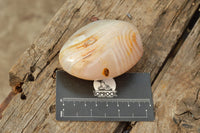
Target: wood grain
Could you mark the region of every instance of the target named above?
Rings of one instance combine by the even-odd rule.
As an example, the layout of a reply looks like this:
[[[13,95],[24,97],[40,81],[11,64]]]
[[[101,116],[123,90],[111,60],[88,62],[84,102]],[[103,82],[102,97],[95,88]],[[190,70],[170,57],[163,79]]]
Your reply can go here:
[[[155,89],[153,96],[155,107],[156,120],[153,122],[138,122],[133,128],[131,133],[140,132],[151,132],[158,133],[162,132],[171,133],[196,133],[200,132],[200,99],[200,19],[199,19],[183,45],[178,52],[168,69]]]
[[[65,3],[52,19],[43,31],[37,38],[29,49],[27,49],[10,71],[10,85],[15,89],[20,84],[26,97],[25,101],[20,99],[20,94],[16,95],[2,114],[3,116],[0,122],[0,132],[62,132],[90,132],[107,133],[114,132],[119,124],[118,122],[59,122],[55,120],[55,77],[55,69],[61,69],[58,60],[58,54],[60,49],[69,36],[76,31],[76,30],[90,22],[90,18],[94,15],[100,19],[118,19],[127,21],[135,24],[138,28],[141,34],[144,45],[145,53],[141,60],[131,71],[151,72],[151,77],[153,81],[160,67],[178,40],[194,12],[198,7],[199,1],[194,5],[192,0],[144,0],[137,1],[127,0],[122,0],[118,1],[112,0],[106,1],[108,0],[78,0],[74,1],[68,0]],[[132,15],[132,21],[126,16],[128,13]]]

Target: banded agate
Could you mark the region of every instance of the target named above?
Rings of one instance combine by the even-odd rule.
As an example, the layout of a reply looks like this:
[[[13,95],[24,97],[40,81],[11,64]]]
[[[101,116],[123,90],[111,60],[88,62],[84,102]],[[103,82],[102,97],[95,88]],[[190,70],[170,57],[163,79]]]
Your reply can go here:
[[[135,26],[130,23],[124,21],[116,20],[100,20],[91,23],[83,27],[74,33],[68,40],[64,45],[61,50],[59,56],[59,61],[63,69],[70,74],[76,77],[87,80],[101,80],[109,78],[113,78],[118,76],[124,73],[134,66],[139,60],[142,56],[143,52],[143,47],[142,43],[141,38],[138,31]]]

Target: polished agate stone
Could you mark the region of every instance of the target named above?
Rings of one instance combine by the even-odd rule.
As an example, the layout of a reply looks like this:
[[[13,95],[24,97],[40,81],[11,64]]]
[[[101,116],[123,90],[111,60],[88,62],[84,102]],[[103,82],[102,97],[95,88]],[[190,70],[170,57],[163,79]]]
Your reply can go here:
[[[76,77],[87,80],[101,80],[109,78],[113,78],[118,76],[124,73],[134,66],[139,60],[143,54],[143,47],[142,43],[141,38],[138,31],[134,25],[130,23],[124,21],[116,20],[100,20],[91,23],[83,27],[74,33],[68,40],[64,45],[60,51],[59,57],[59,61],[63,69],[70,74]]]

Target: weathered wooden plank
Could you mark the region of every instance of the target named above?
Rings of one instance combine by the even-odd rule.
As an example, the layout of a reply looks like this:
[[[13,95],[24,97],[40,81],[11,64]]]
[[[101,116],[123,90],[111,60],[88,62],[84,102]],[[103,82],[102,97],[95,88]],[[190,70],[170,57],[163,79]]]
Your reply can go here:
[[[27,74],[33,73],[33,76],[36,78],[41,71],[55,55],[58,51],[53,50],[56,46],[59,50],[59,48],[64,44],[57,41],[66,41],[69,36],[75,31],[81,27],[89,22],[89,18],[94,14],[101,19],[120,19],[128,21],[134,23],[138,28],[141,34],[145,47],[145,54],[140,62],[130,71],[142,71],[151,72],[152,78],[153,79],[158,70],[166,56],[169,52],[183,31],[187,23],[198,6],[198,2],[196,5],[192,5],[193,1],[186,0],[164,1],[146,1],[132,2],[131,0],[127,1],[120,1],[117,3],[114,1],[106,2],[108,1],[95,1],[87,0],[84,5],[81,1],[77,2],[67,2],[71,4],[66,4],[66,7],[59,11],[55,17],[51,21],[38,38],[33,43],[32,47],[27,50],[25,54],[20,58],[28,58],[25,60],[19,60],[12,68],[10,72],[10,85],[15,86],[19,84],[19,80],[23,82],[23,80]],[[133,18],[134,19],[130,20],[126,16],[127,12],[128,13],[132,14]],[[25,63],[26,65],[23,70],[19,65],[24,66]],[[149,66],[144,68],[144,64]],[[36,70],[32,72],[31,68]]]
[[[55,120],[55,114],[54,110],[55,100],[55,80],[52,76],[55,69],[60,68],[57,56],[60,49],[63,44],[74,31],[86,24],[90,22],[90,18],[93,14],[101,19],[119,19],[128,21],[136,24],[141,33],[144,44],[145,53],[142,59],[136,67],[131,71],[140,71],[151,72],[152,79],[154,78],[159,68],[183,31],[187,23],[198,6],[198,2],[195,6],[191,0],[178,0],[170,1],[166,0],[160,1],[151,0],[147,1],[146,0],[136,1],[129,0],[125,1],[118,1],[110,0],[109,2],[105,0],[99,1],[86,0],[72,1],[68,0],[50,22],[38,38],[34,42],[32,46],[26,51],[12,68],[10,72],[10,84],[15,88],[21,84],[25,95],[27,96],[26,100],[21,100],[20,95],[16,95],[3,113],[3,117],[0,122],[0,131],[5,132],[13,132],[14,127],[16,132],[62,132],[113,132],[118,125],[118,122],[59,122]],[[126,15],[129,12],[133,18],[131,21]]]
[[[176,132],[181,133],[193,132],[195,133],[200,132],[200,99],[200,19],[199,19],[183,45],[178,52],[174,59],[156,88],[153,95],[155,107],[156,120],[153,122],[138,122],[132,129],[131,133],[138,132],[148,132],[161,133],[159,132],[166,133],[172,133]]]

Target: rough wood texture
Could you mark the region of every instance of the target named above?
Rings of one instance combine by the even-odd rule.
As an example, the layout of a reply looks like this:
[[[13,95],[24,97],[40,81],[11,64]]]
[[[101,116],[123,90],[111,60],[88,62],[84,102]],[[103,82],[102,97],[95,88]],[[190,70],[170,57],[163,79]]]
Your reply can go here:
[[[153,96],[155,107],[156,120],[153,122],[139,122],[132,128],[132,133],[137,132],[155,132],[153,133],[168,132],[177,133],[200,132],[200,18],[188,37],[178,52],[172,63],[166,72],[163,76],[157,87],[156,87],[154,91]]]
[[[126,0],[117,1],[113,0],[93,0],[79,0],[75,1],[67,0],[66,2],[49,23],[37,39],[33,43],[31,47],[24,53],[10,71],[10,85],[15,89],[23,88],[23,92],[26,96],[26,99],[22,100],[19,93],[14,97],[8,106],[4,111],[0,123],[0,132],[63,132],[90,132],[107,133],[122,130],[118,128],[119,124],[118,122],[59,122],[55,120],[55,70],[60,68],[58,61],[58,54],[61,47],[71,34],[84,25],[90,22],[90,18],[94,15],[100,19],[118,19],[128,21],[135,24],[138,28],[141,34],[144,44],[145,54],[139,63],[130,71],[138,71],[151,72],[152,81],[155,79],[159,70],[166,58],[181,35],[194,12],[198,7],[199,1],[185,0],[142,0],[138,1]],[[155,91],[154,96],[154,101],[158,100],[158,95]],[[127,13],[132,14],[132,21],[127,17]],[[163,119],[161,114],[160,117],[156,116],[156,120]],[[149,125],[155,126],[150,123]]]

